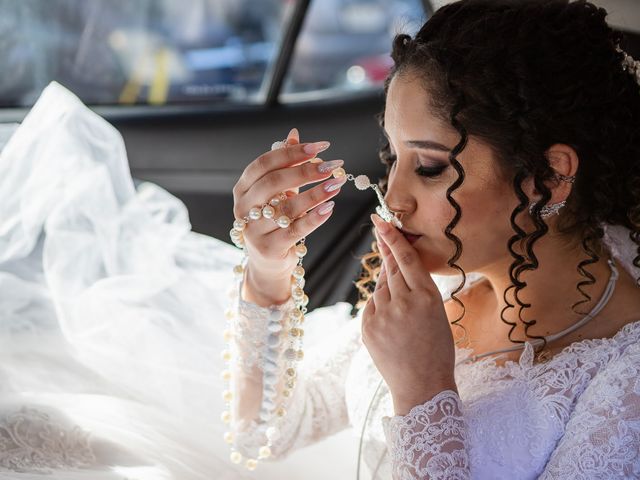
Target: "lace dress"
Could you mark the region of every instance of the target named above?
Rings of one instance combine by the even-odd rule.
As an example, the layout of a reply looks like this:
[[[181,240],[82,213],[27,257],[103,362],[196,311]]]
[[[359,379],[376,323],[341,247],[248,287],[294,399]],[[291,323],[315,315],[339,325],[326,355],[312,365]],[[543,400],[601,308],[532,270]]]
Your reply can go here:
[[[518,362],[508,361],[500,367],[492,357],[465,363],[472,350],[457,348],[455,377],[459,394],[447,389],[415,407],[405,416],[394,416],[391,396],[360,338],[360,316],[347,323],[332,339],[314,349],[302,362],[280,439],[272,446],[273,458],[283,458],[290,452],[350,426],[359,434],[364,429],[361,479],[621,479],[640,478],[640,320],[623,326],[613,337],[575,342],[545,363],[535,364],[533,348],[528,342]],[[239,358],[237,368],[255,381],[253,388],[244,389],[238,394],[261,397],[261,347],[264,343],[267,322],[293,306],[291,300],[283,305],[261,308],[237,297],[235,325],[239,332],[254,331],[236,341]],[[237,446],[245,455],[254,456],[258,445],[265,442],[265,422],[246,415],[234,425],[238,436]],[[608,228],[606,240],[617,262],[637,277],[639,273],[631,263],[630,249],[620,250],[626,241],[624,229]],[[346,312],[340,305],[334,308],[308,314],[310,321],[319,323]],[[443,298],[449,289],[441,282]]]

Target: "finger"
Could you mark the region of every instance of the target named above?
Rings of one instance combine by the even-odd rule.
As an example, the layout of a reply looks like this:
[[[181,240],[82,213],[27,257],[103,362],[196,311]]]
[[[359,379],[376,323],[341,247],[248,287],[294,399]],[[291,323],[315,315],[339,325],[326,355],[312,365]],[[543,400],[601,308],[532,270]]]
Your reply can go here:
[[[239,208],[244,208],[248,210],[251,206],[243,203],[248,200],[256,204],[260,204],[268,201],[279,192],[302,186],[329,178],[333,169],[343,166],[345,161],[339,159],[316,164],[308,162],[294,167],[284,168],[273,171],[264,176],[251,186],[249,190],[244,194],[242,200],[236,203]]]
[[[297,242],[308,235],[329,219],[333,211],[335,205],[335,201],[330,201],[321,204],[305,215],[295,220],[286,228],[281,228],[269,234],[269,241],[276,242],[283,245],[290,244]]]
[[[388,246],[376,228],[376,235],[378,239],[379,248],[383,259],[383,265],[386,265],[388,288],[392,297],[411,291],[408,287],[396,261]]]
[[[288,135],[287,136],[286,143],[289,145],[296,145],[300,143],[299,134],[298,130],[296,128],[292,128]],[[297,194],[299,193],[299,189],[300,188],[296,187],[288,190],[286,191],[292,193]]]
[[[363,320],[364,321],[374,315],[375,315],[376,307],[373,295],[371,295],[367,301],[363,310],[362,318]]]
[[[298,128],[292,128],[288,135],[287,136],[287,143],[290,145],[296,145],[300,143],[299,133],[297,129]]]
[[[287,167],[298,165],[313,158],[319,153],[329,148],[330,143],[326,141],[291,145],[286,144],[284,147],[264,153],[249,164],[245,169],[242,175],[234,187],[234,191],[241,195],[245,193],[254,184],[262,177],[275,170]]]
[[[396,269],[400,272],[406,285],[409,289],[413,289],[424,286],[426,277],[430,277],[422,266],[417,252],[402,234],[392,225],[382,220],[379,216],[372,214],[371,217],[376,226],[376,230],[387,249],[387,253],[385,256],[383,248],[383,259],[388,260],[389,282],[393,293],[393,280],[396,276]]]
[[[279,207],[276,207],[276,212],[273,219],[266,219],[262,218],[256,222],[251,222],[246,228],[245,236],[249,237],[263,235],[279,230],[281,228],[275,221],[279,216],[284,215],[293,220],[297,219],[322,203],[326,202],[340,193],[342,187],[347,181],[346,177],[339,177],[337,178],[331,178],[319,185],[307,190],[300,194],[288,196],[288,199],[282,202]]]
[[[281,213],[293,219],[299,217],[321,203],[327,201],[340,193],[342,187],[348,181],[346,177],[330,178],[324,182],[297,195],[291,197],[282,204]]]
[[[384,265],[382,265],[379,276],[374,289],[374,294],[377,303],[389,303],[391,300],[391,293],[389,289],[388,280],[386,270]]]

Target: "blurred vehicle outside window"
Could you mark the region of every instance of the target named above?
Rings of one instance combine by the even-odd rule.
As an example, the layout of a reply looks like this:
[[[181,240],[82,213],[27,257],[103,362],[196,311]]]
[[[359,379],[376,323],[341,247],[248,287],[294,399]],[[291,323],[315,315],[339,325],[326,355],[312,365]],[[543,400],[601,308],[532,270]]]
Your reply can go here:
[[[50,81],[55,80],[72,90],[86,103],[93,105],[136,104],[162,104],[223,101],[248,102],[258,93],[268,69],[278,53],[279,42],[295,2],[286,0],[0,0],[0,107],[27,107],[33,104],[42,90]]]

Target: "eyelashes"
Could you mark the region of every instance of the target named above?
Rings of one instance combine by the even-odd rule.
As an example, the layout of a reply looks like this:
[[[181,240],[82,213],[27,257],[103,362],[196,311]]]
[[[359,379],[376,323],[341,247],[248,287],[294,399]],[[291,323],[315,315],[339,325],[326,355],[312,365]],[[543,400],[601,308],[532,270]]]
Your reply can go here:
[[[420,176],[432,178],[437,177],[442,174],[449,165],[440,165],[427,167],[422,165],[420,165],[413,171]],[[389,154],[390,167],[395,163],[397,159],[397,155],[393,154]]]

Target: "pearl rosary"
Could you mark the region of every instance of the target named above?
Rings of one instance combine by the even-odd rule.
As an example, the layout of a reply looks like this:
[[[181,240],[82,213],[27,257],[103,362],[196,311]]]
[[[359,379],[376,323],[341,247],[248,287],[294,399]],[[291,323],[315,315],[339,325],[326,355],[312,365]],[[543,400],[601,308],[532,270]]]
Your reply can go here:
[[[259,417],[267,427],[265,431],[267,442],[259,448],[257,458],[244,459],[241,453],[235,448],[235,440],[233,432],[227,431],[224,435],[225,442],[231,445],[230,461],[238,465],[244,460],[247,469],[255,471],[258,461],[270,457],[272,444],[280,437],[280,431],[287,407],[287,400],[291,397],[296,381],[297,363],[303,359],[302,338],[305,332],[301,329],[309,300],[303,289],[305,284],[305,271],[302,265],[302,261],[307,252],[304,237],[295,245],[295,253],[298,258],[298,263],[291,275],[291,294],[294,304],[283,321],[270,318],[267,327],[268,334],[264,351],[265,360],[263,370],[263,393]],[[241,219],[236,219],[230,232],[232,243],[245,252],[242,261],[232,269],[238,283],[242,282],[248,257],[245,246],[243,233],[248,223],[263,218],[272,220],[281,228],[288,228],[293,220],[285,215],[276,215],[276,210],[289,197],[284,193],[280,193],[261,206],[251,208],[246,216]],[[226,385],[222,395],[226,407],[221,416],[221,420],[227,425],[233,422],[231,403],[233,399],[231,365],[232,357],[231,344],[234,334],[231,323],[235,315],[234,309],[229,309],[224,313],[228,324],[222,335],[228,347],[222,353],[222,358],[226,363],[226,367],[221,376]],[[402,224],[388,207],[378,186],[372,183],[366,175],[355,176],[346,173],[343,168],[336,168],[331,173],[334,178],[346,177],[360,190],[373,189],[380,204],[375,210],[381,218],[401,228]],[[277,377],[282,333],[289,343],[283,353],[285,362],[283,400],[276,404],[278,378]],[[272,150],[286,146],[284,140],[272,144]],[[231,298],[235,298],[237,291],[231,291]]]

